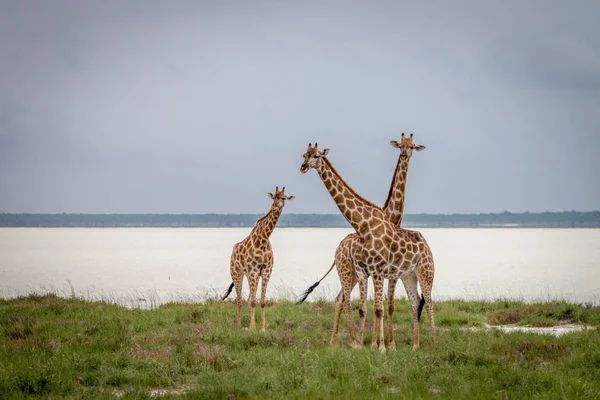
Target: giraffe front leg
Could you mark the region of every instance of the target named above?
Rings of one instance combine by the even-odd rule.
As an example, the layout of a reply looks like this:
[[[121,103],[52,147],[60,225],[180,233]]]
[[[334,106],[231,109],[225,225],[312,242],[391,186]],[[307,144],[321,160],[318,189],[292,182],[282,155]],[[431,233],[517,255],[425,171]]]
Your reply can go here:
[[[259,275],[254,275],[256,276],[249,277],[249,281],[250,293],[249,297],[250,317],[250,330],[255,329],[255,316],[256,298],[256,294],[258,285]]]
[[[366,305],[368,282],[368,277],[366,280],[359,276],[358,280],[360,296],[359,315],[359,326],[358,341],[360,346],[363,346],[365,324],[366,320]]]
[[[395,288],[397,283],[397,279],[390,279],[388,283],[388,300],[387,298],[388,306],[388,337],[389,335],[388,342],[388,348],[391,350],[395,350],[396,346],[394,338],[394,330],[393,315],[395,306],[394,302],[395,292]]]
[[[376,307],[374,301],[373,308],[374,313],[373,315],[372,332],[371,349],[376,349],[377,347],[377,339],[378,331],[377,326],[378,328],[377,316]]]
[[[374,290],[374,314],[375,316],[373,326],[373,334],[372,347],[377,347],[377,339],[379,342],[379,349],[381,352],[385,352],[385,348],[383,326],[383,277],[379,276],[373,276]]]
[[[266,301],[266,291],[267,287],[270,277],[271,272],[271,268],[269,268],[264,270],[263,273],[261,284],[261,330],[264,332],[266,329],[266,319],[265,315]]]

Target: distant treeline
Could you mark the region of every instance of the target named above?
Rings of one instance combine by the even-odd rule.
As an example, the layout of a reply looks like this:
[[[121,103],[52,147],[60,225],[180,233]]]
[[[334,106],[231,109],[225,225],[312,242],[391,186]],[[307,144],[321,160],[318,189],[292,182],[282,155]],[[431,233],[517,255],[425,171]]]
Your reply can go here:
[[[0,214],[0,227],[173,227],[252,227],[261,214],[65,214],[11,214]],[[440,227],[449,228],[528,227],[551,228],[600,228],[600,211],[586,212],[568,211],[570,212],[516,213],[456,214],[406,214],[402,226],[409,228]],[[277,227],[351,227],[341,214],[282,214]]]

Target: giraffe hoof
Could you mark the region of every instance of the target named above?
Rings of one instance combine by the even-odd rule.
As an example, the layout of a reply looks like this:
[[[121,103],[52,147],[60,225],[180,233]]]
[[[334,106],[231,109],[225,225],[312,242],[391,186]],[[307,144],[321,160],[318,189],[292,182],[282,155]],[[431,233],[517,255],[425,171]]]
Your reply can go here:
[[[385,353],[386,351],[386,349],[384,345],[380,345],[382,346],[379,346],[379,350],[381,353]]]
[[[357,349],[361,347],[359,344],[353,341],[352,343],[351,341],[350,347],[353,349]]]
[[[394,342],[388,344],[388,348],[390,351],[394,351],[396,350],[396,346]]]

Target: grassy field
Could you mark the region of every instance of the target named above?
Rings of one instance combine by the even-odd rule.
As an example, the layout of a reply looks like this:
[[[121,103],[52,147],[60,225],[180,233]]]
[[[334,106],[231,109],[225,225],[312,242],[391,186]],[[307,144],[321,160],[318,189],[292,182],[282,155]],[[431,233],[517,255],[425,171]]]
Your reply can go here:
[[[559,398],[582,399],[600,398],[600,329],[591,329],[558,337],[519,332],[507,334],[496,330],[474,330],[465,328],[504,323],[543,326],[567,323],[583,323],[600,327],[600,308],[559,302],[528,304],[515,301],[478,302],[448,301],[435,303],[438,330],[438,345],[432,345],[426,317],[421,320],[421,351],[412,352],[409,306],[405,301],[397,301],[395,316],[397,351],[382,353],[370,350],[370,333],[365,334],[365,349],[350,350],[343,316],[338,345],[329,346],[333,315],[333,304],[324,300],[298,305],[283,301],[269,304],[267,310],[267,332],[234,329],[235,304],[231,302],[209,302],[205,304],[169,304],[149,310],[123,308],[109,303],[60,298],[54,295],[32,296],[0,301],[0,399],[32,397],[53,398],[190,398],[245,399],[253,398],[368,399],[376,398],[545,399]],[[248,309],[244,304],[243,325],[249,326]],[[368,310],[367,328],[371,323],[372,309]]]

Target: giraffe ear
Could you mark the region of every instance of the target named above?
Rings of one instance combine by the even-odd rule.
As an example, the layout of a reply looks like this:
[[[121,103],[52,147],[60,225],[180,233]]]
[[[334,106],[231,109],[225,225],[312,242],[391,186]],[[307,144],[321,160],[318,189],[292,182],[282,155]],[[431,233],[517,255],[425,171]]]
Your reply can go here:
[[[324,150],[322,151],[320,156],[322,157],[327,156],[327,155],[329,151],[329,150],[327,147],[326,149],[322,149]]]
[[[292,195],[293,196],[286,196],[285,199],[288,200],[292,200],[296,197]]]
[[[398,142],[393,140],[394,141],[390,141],[390,144],[395,148],[399,148],[401,147],[399,143]]]
[[[422,145],[415,145],[414,148],[414,150],[419,151],[421,151],[425,149],[426,147]]]
[[[267,193],[270,198],[273,199],[274,199],[274,195],[270,192]]]

